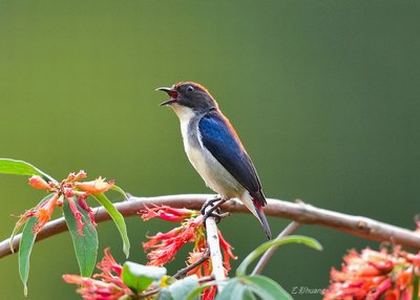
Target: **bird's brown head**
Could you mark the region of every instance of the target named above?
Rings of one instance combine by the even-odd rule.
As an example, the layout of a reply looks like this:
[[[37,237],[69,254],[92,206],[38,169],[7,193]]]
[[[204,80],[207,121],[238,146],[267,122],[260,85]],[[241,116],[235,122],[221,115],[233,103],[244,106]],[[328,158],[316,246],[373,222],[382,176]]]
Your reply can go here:
[[[188,81],[186,82],[180,82],[175,84],[171,87],[161,87],[157,89],[157,90],[166,92],[170,97],[170,99],[163,102],[161,105],[167,105],[172,107],[175,111],[189,108],[195,112],[205,112],[217,108],[217,103],[205,87],[195,82]]]

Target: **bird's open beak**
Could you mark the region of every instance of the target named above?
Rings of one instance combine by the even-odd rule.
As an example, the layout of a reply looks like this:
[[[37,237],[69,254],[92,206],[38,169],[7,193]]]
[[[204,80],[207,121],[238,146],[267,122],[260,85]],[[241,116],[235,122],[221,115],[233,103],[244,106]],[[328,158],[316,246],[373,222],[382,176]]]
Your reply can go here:
[[[160,104],[161,106],[170,105],[176,102],[177,100],[178,93],[175,89],[166,87],[160,87],[155,90],[157,91],[161,91],[165,92],[171,97],[170,99],[165,101]]]

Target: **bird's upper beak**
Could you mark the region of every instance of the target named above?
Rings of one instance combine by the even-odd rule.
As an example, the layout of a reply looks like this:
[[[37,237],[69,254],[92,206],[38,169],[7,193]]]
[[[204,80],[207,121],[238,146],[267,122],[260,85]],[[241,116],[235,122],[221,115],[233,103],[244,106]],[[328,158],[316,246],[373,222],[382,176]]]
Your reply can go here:
[[[162,106],[166,105],[170,105],[176,102],[177,100],[178,93],[175,89],[166,87],[160,87],[155,90],[157,91],[161,91],[165,92],[171,97],[170,99],[165,101],[160,104]]]

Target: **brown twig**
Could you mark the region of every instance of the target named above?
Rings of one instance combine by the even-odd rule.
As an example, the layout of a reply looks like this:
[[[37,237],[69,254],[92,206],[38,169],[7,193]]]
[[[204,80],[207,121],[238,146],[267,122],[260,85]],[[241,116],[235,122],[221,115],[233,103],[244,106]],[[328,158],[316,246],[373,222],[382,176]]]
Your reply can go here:
[[[300,203],[295,203],[274,199],[268,199],[268,204],[265,209],[265,213],[270,216],[286,218],[294,220],[302,224],[314,224],[329,227],[339,231],[343,232],[369,240],[382,242],[387,241],[416,249],[420,249],[420,234],[410,230],[388,224],[364,217],[345,214],[315,207],[308,204]],[[212,195],[204,194],[188,194],[186,195],[175,195],[151,197],[131,197],[129,201],[115,203],[116,208],[125,216],[129,216],[136,215],[139,210],[145,209],[145,206],[158,205],[166,205],[177,208],[185,207],[199,210],[203,204]],[[59,218],[46,224],[37,237],[37,241],[39,241],[67,230],[67,228],[64,218]],[[249,210],[237,201],[229,201],[224,203],[221,207],[223,211],[234,212],[249,213]],[[95,209],[96,215],[96,222],[102,222],[110,219],[110,215],[101,207]],[[0,242],[0,258],[11,254],[12,253],[9,247],[9,239]],[[19,244],[21,235],[17,235],[14,239],[13,244],[13,248],[17,251]]]
[[[186,276],[187,273],[203,263],[207,260],[209,259],[210,255],[209,251],[207,248],[203,256],[198,260],[194,263],[187,266],[177,271],[177,272],[173,277],[177,279],[180,279]]]
[[[272,257],[276,251],[278,247],[272,247],[263,254],[254,269],[252,273],[252,275],[256,275],[261,273],[262,271],[266,266],[268,262]],[[296,222],[297,221],[293,221],[276,237],[275,241],[291,234],[300,227],[300,223]]]

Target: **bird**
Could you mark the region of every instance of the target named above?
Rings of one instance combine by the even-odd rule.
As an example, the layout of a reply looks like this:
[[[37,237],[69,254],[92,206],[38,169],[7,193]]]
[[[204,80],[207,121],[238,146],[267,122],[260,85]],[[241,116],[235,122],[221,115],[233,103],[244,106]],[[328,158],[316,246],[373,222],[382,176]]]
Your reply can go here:
[[[249,155],[245,149],[236,131],[229,120],[221,111],[218,104],[207,88],[198,83],[190,81],[181,81],[169,87],[160,87],[155,90],[167,93],[170,99],[162,102],[161,106],[170,106],[179,119],[184,149],[191,164],[202,178],[207,186],[219,195],[222,201],[226,201],[235,198],[239,199],[252,213],[259,221],[268,239],[272,238],[270,226],[264,213],[264,207],[267,203],[257,171]]]

